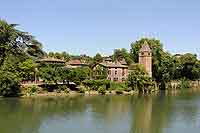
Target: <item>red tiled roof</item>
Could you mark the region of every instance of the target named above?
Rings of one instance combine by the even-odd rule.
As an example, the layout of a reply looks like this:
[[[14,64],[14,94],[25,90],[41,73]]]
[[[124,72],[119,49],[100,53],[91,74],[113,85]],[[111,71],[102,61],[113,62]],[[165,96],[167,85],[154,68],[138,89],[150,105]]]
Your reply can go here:
[[[66,64],[73,65],[80,65],[85,64],[81,62],[81,61],[77,59],[75,60],[71,60]]]

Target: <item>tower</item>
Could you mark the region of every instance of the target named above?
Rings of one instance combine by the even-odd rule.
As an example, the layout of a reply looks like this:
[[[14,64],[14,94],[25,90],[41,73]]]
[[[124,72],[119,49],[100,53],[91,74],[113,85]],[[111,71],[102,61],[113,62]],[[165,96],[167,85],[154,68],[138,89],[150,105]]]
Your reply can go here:
[[[149,75],[151,78],[152,76],[152,51],[149,46],[146,40],[143,45],[142,46],[142,47],[139,52],[139,64],[142,64],[144,67],[146,71]]]

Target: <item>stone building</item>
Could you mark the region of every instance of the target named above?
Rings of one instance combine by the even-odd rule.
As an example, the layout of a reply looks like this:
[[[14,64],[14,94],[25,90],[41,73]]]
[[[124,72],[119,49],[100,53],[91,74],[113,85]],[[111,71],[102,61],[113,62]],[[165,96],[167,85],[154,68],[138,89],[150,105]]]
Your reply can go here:
[[[152,51],[149,46],[147,42],[145,41],[142,47],[139,52],[139,64],[143,65],[146,71],[149,75],[151,78],[152,76]]]

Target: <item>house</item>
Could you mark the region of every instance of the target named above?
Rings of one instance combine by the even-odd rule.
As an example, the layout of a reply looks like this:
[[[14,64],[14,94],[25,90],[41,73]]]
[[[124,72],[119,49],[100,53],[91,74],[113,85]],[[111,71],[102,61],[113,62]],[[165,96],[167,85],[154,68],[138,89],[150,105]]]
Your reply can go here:
[[[107,69],[107,79],[112,81],[121,82],[125,81],[128,75],[128,67],[127,65],[123,65],[119,62],[102,62],[104,63],[100,63],[100,65]]]
[[[64,60],[53,58],[43,58],[45,59],[40,59],[36,61],[36,63],[47,64],[52,64],[61,65],[65,65],[66,62]]]
[[[89,65],[85,63],[78,59],[72,59],[74,60],[70,60],[70,61],[66,63],[66,67],[73,68],[79,68],[88,66]]]

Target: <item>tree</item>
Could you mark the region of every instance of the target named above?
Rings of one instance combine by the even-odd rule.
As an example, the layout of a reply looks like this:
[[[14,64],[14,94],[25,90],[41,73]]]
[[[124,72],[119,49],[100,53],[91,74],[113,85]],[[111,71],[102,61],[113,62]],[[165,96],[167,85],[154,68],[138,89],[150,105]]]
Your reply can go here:
[[[18,96],[20,92],[20,86],[18,77],[13,73],[11,72],[6,71],[6,72],[4,71],[0,71],[0,95],[5,97]]]
[[[143,67],[144,66],[142,66],[139,64],[134,64],[130,66],[130,72],[127,79],[127,83],[128,87],[131,87],[134,91],[134,89],[138,89],[140,93],[141,92],[145,92],[151,90],[149,89],[152,84],[152,80],[145,71]]]
[[[71,58],[69,54],[65,52],[62,52],[61,55],[66,62],[68,62],[70,59]]]
[[[11,54],[17,56],[23,54],[29,54],[34,52],[30,52],[30,47],[33,51],[33,49],[37,49],[36,51],[40,50],[39,49],[38,45],[35,44],[39,44],[39,42],[35,40],[33,36],[32,36],[26,32],[23,32],[16,29],[14,28],[18,25],[14,24],[9,24],[5,21],[4,20],[0,20],[0,54],[0,67],[2,66],[5,60],[7,55]]]
[[[170,54],[166,52],[164,52],[162,44],[160,41],[160,40],[144,38],[143,38],[138,41],[135,41],[137,42],[131,44],[131,56],[135,62],[138,62],[139,55],[139,51],[144,43],[146,41],[149,45],[152,51],[153,58],[152,65],[153,63],[152,70],[153,78],[157,83],[161,84],[160,87],[160,89],[165,89],[165,83],[172,79],[173,71],[174,71],[173,66],[174,66],[173,61]]]
[[[20,63],[19,63],[18,67],[19,65],[19,71],[20,71],[19,73],[21,74],[19,74],[23,81],[24,80],[34,80],[35,78],[36,71],[37,65],[31,58],[29,58],[24,61]]]
[[[128,65],[132,64],[133,62],[133,61],[130,56],[130,55],[125,48],[121,48],[123,49],[116,49],[114,50],[113,59],[115,61],[122,61],[124,59]]]
[[[45,83],[50,84],[57,84],[59,80],[60,81],[61,79],[61,75],[60,77],[61,71],[61,69],[58,69],[60,68],[54,65],[46,65],[44,66],[39,69],[40,75],[40,76],[44,81]]]
[[[100,79],[106,79],[107,78],[107,74],[108,70],[105,68],[99,65],[98,65],[94,68],[93,69],[92,74],[92,78],[97,80]]]
[[[138,62],[139,56],[139,51],[142,47],[143,43],[144,45],[145,40],[149,45],[152,50],[153,56],[153,60],[159,60],[160,56],[163,51],[163,45],[160,41],[160,40],[145,38],[141,38],[141,39],[133,43],[131,43],[131,51],[130,49],[131,58],[132,58],[134,62]]]
[[[96,63],[101,63],[103,61],[103,57],[101,56],[102,55],[98,53],[93,57],[93,61]]]
[[[182,77],[186,77],[186,78],[191,80],[194,79],[195,79],[194,73],[197,69],[195,71],[195,65],[197,61],[197,59],[196,55],[195,55],[188,53],[186,54],[185,54],[180,57],[181,66],[182,70],[181,68],[181,73]],[[197,67],[198,69],[198,65],[196,65]],[[194,72],[193,70],[194,68]]]

